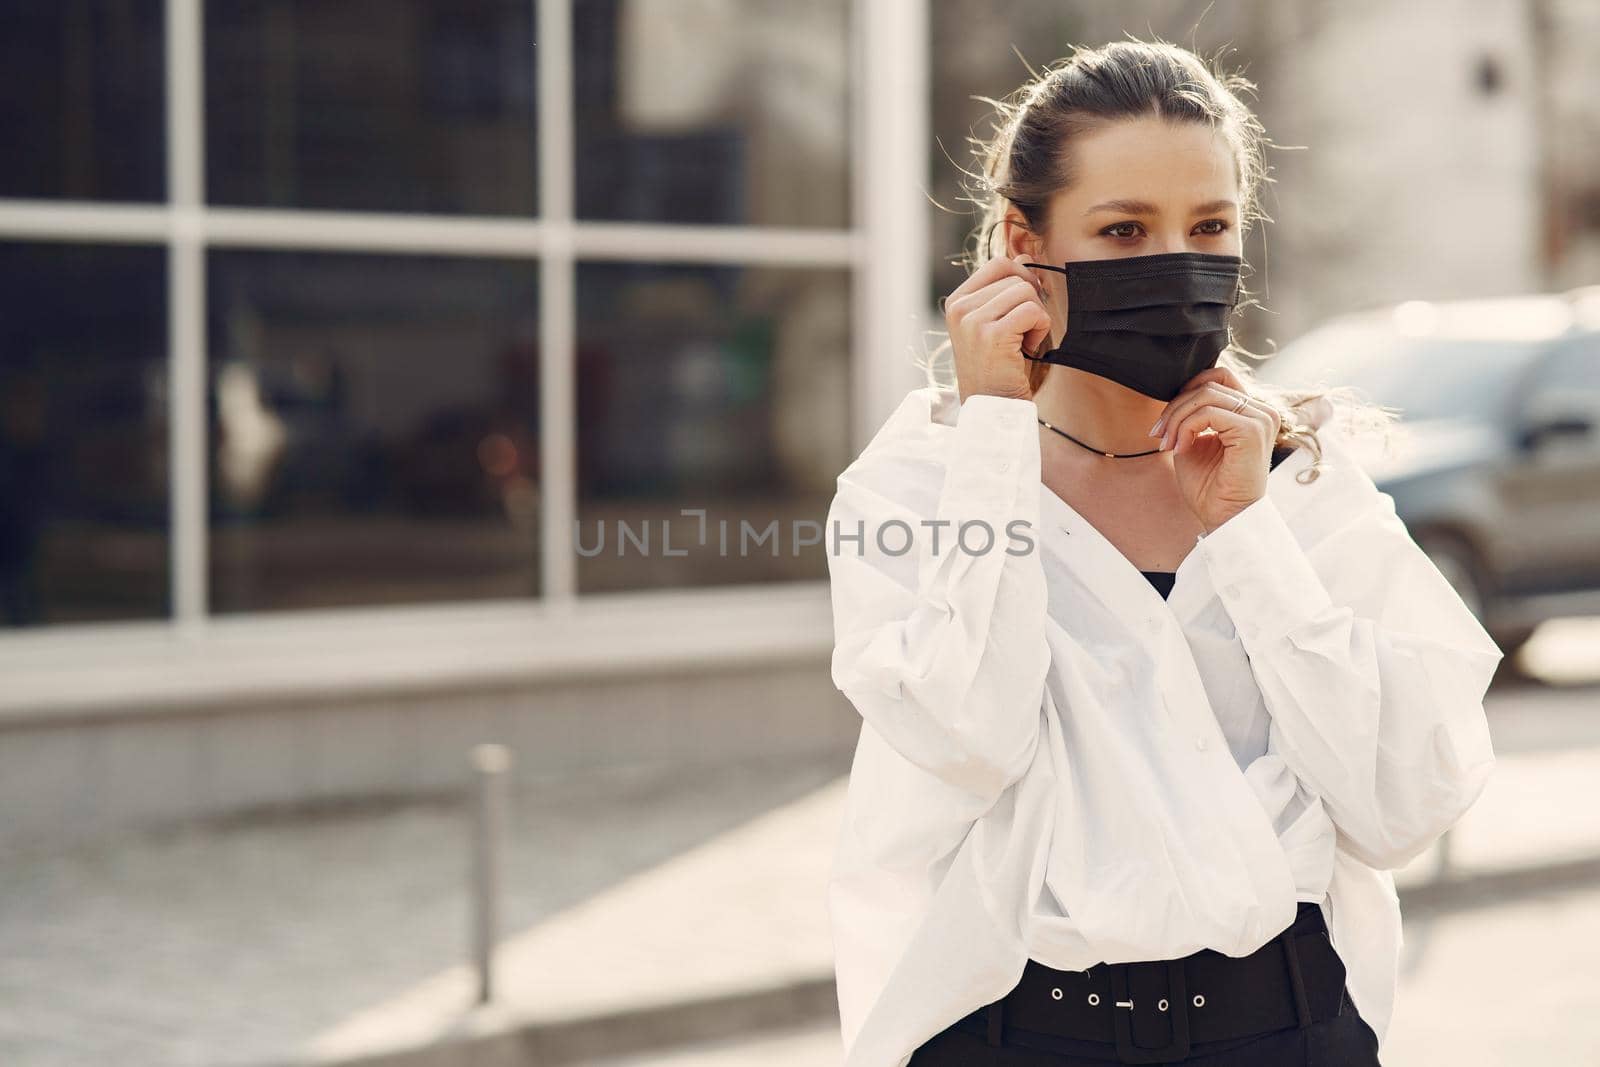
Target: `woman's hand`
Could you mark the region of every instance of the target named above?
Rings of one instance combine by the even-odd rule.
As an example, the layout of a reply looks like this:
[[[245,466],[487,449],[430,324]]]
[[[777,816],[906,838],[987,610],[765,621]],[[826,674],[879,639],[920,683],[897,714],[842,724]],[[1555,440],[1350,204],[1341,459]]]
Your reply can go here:
[[[1052,323],[1043,301],[1042,283],[1023,264],[1032,260],[1025,252],[1013,258],[999,257],[986,262],[941,302],[952,343],[960,401],[972,395],[990,395],[1032,400],[1027,363],[1021,352],[1034,352],[1040,343],[1049,339]]]
[[[1236,374],[1224,367],[1212,367],[1193,377],[1167,406],[1159,424],[1162,435],[1161,448],[1173,450],[1175,471],[1182,496],[1209,533],[1264,495],[1272,452],[1282,423],[1277,409],[1248,395]],[[1242,399],[1247,404],[1235,413]],[[1215,433],[1202,435],[1208,428]]]

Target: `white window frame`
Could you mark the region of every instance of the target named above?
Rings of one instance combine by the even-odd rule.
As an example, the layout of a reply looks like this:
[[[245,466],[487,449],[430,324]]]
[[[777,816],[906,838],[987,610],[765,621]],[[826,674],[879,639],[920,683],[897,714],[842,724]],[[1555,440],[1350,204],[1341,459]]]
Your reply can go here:
[[[167,0],[165,7],[168,199],[160,205],[0,198],[0,239],[159,245],[167,248],[170,382],[170,552],[173,616],[166,619],[0,631],[0,672],[36,666],[35,682],[0,694],[0,716],[53,706],[82,708],[148,700],[165,688],[134,682],[111,692],[83,676],[81,653],[92,649],[97,662],[148,681],[156,672],[139,669],[153,654],[178,673],[213,658],[219,643],[270,642],[278,658],[259,668],[281,678],[299,654],[324,656],[346,623],[389,619],[395,650],[438,647],[468,627],[480,639],[484,625],[500,625],[530,648],[520,663],[539,674],[560,668],[531,653],[541,636],[602,635],[640,611],[684,620],[674,647],[655,647],[640,666],[670,654],[708,662],[746,661],[767,643],[776,655],[827,645],[826,582],[784,583],[784,596],[807,602],[811,641],[796,643],[794,620],[776,620],[769,636],[743,622],[743,647],[728,650],[724,628],[696,624],[772,600],[773,582],[710,591],[685,589],[577,596],[573,525],[577,512],[575,433],[576,266],[580,260],[847,269],[852,276],[852,454],[861,448],[907,390],[921,383],[910,356],[924,350],[927,272],[906,265],[929,262],[924,169],[928,142],[928,0],[850,0],[851,227],[839,229],[600,222],[575,219],[571,0],[537,3],[539,167],[539,214],[532,219],[207,206],[204,187],[203,0]],[[521,600],[213,616],[207,612],[205,259],[212,248],[291,249],[526,258],[540,265],[541,597]],[[237,679],[241,690],[260,691],[260,671],[242,670]],[[226,680],[218,680],[209,697],[226,696]],[[509,650],[507,669],[515,671],[519,654]]]

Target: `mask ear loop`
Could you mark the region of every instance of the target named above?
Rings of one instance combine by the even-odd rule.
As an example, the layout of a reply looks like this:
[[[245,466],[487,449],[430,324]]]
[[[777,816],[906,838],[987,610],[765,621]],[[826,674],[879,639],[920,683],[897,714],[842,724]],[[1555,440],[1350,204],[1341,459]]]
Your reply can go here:
[[[1065,267],[1060,267],[1042,263],[1028,263],[1021,266],[1055,271],[1066,275],[1068,272]],[[1030,355],[1025,351],[1021,351],[1021,355],[1028,360],[1038,362],[1048,362],[1044,355]]]

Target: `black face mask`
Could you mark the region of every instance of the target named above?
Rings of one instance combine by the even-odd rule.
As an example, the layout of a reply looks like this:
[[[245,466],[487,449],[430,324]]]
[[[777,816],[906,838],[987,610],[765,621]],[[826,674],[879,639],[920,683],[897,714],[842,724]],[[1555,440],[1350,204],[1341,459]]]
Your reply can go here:
[[[1072,367],[1110,379],[1153,398],[1170,402],[1193,376],[1215,365],[1229,341],[1228,320],[1238,299],[1242,259],[1237,256],[1186,252],[1067,263],[1063,268],[1033,262],[1024,265],[1066,274],[1068,303],[1067,330],[1055,350],[1024,358]]]

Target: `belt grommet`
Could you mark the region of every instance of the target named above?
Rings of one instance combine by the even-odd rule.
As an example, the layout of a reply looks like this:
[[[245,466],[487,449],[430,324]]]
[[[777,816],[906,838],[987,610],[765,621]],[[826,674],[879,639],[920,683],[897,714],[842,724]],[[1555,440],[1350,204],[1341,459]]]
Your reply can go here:
[[[1204,1006],[1205,1000],[1203,994],[1195,994],[1193,1001],[1193,1005],[1198,1008]]]
[[[1168,1010],[1168,1002],[1166,998],[1161,998],[1158,1004],[1158,1010],[1164,1012]]]
[[[1063,991],[1058,987],[1054,987],[1051,992],[1052,999],[1059,1001],[1059,1000],[1063,999]]]
[[[1091,1006],[1095,1006],[1099,1004],[1100,1000],[1098,993],[1092,992],[1088,994],[1088,1002]]]

